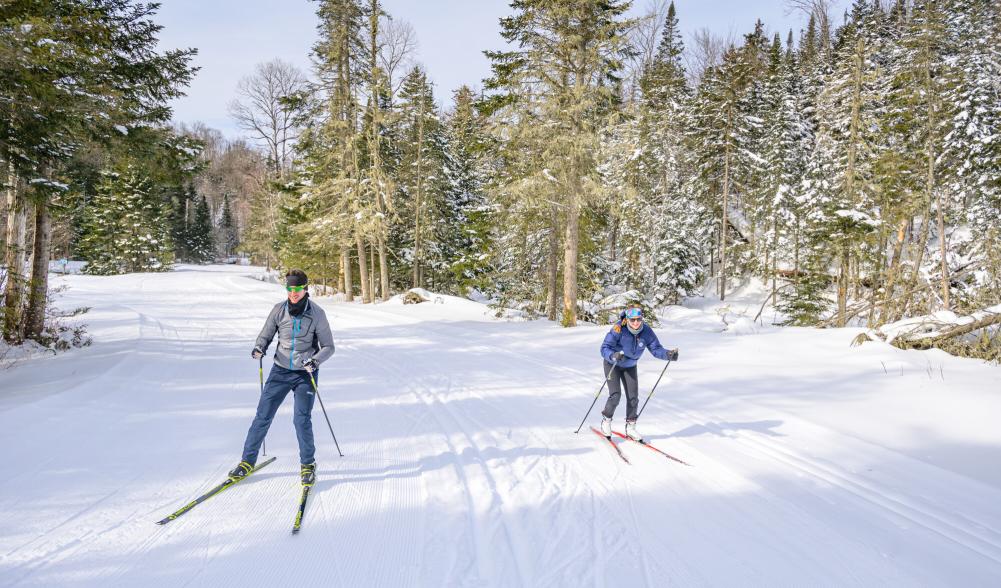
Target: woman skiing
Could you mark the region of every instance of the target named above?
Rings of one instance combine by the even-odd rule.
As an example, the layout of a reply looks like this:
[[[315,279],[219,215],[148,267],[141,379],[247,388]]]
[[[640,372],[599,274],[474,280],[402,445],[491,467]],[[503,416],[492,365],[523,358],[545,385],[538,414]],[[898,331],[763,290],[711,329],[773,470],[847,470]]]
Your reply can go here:
[[[644,323],[642,309],[638,307],[631,307],[620,313],[620,319],[612,328],[604,339],[600,351],[604,361],[604,372],[608,382],[609,396],[602,413],[601,431],[607,437],[611,437],[612,431],[611,421],[621,396],[621,387],[625,386],[627,405],[625,434],[637,441],[642,441],[642,436],[638,431],[636,425],[639,400],[638,395],[637,363],[645,347],[653,356],[663,360],[677,361],[678,357],[678,349],[668,350],[662,346],[652,328]]]

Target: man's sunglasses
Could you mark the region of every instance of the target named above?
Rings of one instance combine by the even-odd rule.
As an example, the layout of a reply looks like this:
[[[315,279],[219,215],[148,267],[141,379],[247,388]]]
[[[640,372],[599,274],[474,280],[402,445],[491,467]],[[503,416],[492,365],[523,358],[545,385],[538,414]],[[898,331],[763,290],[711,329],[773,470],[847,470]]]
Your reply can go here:
[[[302,285],[300,286],[286,286],[286,290],[289,292],[301,292],[306,289],[306,286]]]

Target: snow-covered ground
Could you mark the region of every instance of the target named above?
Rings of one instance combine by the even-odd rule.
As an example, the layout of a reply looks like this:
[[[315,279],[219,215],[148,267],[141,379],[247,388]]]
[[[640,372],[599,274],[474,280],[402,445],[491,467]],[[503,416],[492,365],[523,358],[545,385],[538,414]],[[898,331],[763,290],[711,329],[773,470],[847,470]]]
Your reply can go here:
[[[878,342],[849,347],[858,329],[727,329],[713,310],[671,309],[658,331],[664,344],[681,349],[640,421],[649,441],[693,465],[678,465],[637,444],[622,445],[630,466],[588,429],[573,433],[601,382],[598,348],[607,327],[562,329],[546,322],[497,322],[481,304],[444,296],[424,304],[345,304],[317,298],[331,319],[338,352],[320,371],[320,390],[345,457],[338,458],[318,405],[314,413],[319,475],[300,536],[289,534],[300,489],[290,400],[282,407],[266,442],[273,465],[165,527],[153,523],[218,482],[236,462],[259,395],[257,364],[248,354],[269,307],[283,297],[281,286],[253,279],[260,269],[234,266],[182,267],[171,273],[113,277],[53,276],[54,285],[69,284],[63,305],[93,307],[83,318],[95,343],[87,348],[25,361],[0,374],[0,446],[5,452],[0,483],[0,586],[1001,586],[1001,368],[936,352],[904,352]],[[645,397],[664,364],[648,356],[640,363],[641,397]],[[616,415],[621,430],[624,402]]]

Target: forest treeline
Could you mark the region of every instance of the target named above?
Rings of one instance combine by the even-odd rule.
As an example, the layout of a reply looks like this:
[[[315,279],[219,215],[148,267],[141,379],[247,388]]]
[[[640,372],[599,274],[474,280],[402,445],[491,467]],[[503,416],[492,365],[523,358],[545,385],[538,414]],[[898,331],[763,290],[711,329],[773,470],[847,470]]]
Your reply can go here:
[[[507,47],[487,48],[491,77],[441,97],[417,60],[414,30],[386,13],[379,0],[319,0],[311,73],[278,60],[258,65],[239,85],[229,110],[250,141],[229,141],[202,125],[169,128],[167,104],[194,75],[191,50],[156,52],[152,8],[128,0],[48,1],[1,7],[0,161],[6,169],[4,339],[37,336],[44,303],[44,262],[55,256],[86,258],[91,273],[166,270],[175,260],[206,261],[244,252],[267,266],[302,267],[321,285],[367,303],[413,287],[484,298],[571,326],[594,317],[602,297],[627,291],[657,307],[708,291],[722,298],[751,277],[768,285],[770,301],[789,325],[878,325],[944,309],[966,316],[1001,303],[1001,5],[990,0],[856,0],[842,16],[825,0],[791,0],[806,24],[798,31],[772,31],[760,20],[735,39],[699,32],[684,41],[674,4],[655,3],[639,18],[628,2],[612,0],[514,0],[498,25]]]

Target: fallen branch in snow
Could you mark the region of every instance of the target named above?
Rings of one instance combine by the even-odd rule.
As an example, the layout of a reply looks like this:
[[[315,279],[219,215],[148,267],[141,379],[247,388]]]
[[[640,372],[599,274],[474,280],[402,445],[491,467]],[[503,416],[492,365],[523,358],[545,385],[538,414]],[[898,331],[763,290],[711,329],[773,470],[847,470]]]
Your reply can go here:
[[[998,306],[964,317],[957,317],[951,313],[942,312],[924,317],[908,319],[882,326],[875,334],[900,349],[923,349],[938,348],[956,355],[979,358],[994,361],[1001,361],[1001,343],[998,336],[1001,332],[1001,328],[991,328],[1001,325],[1001,313]],[[979,336],[972,338],[968,336],[979,331]]]
[[[1001,313],[991,313],[978,320],[964,324],[957,325],[945,331],[940,331],[941,327],[950,324],[934,321],[921,322],[914,330],[926,329],[930,326],[936,329],[931,333],[913,334],[909,333],[894,338],[893,342],[899,346],[903,345],[909,348],[919,347],[926,348],[935,346],[944,341],[969,334],[975,331],[995,325],[1001,324]],[[898,345],[897,341],[904,341]]]
[[[771,299],[773,303],[775,302],[773,299],[777,294],[787,288],[792,286],[791,282],[779,287],[767,296],[759,309],[752,322],[757,322],[761,316],[765,308]]]

